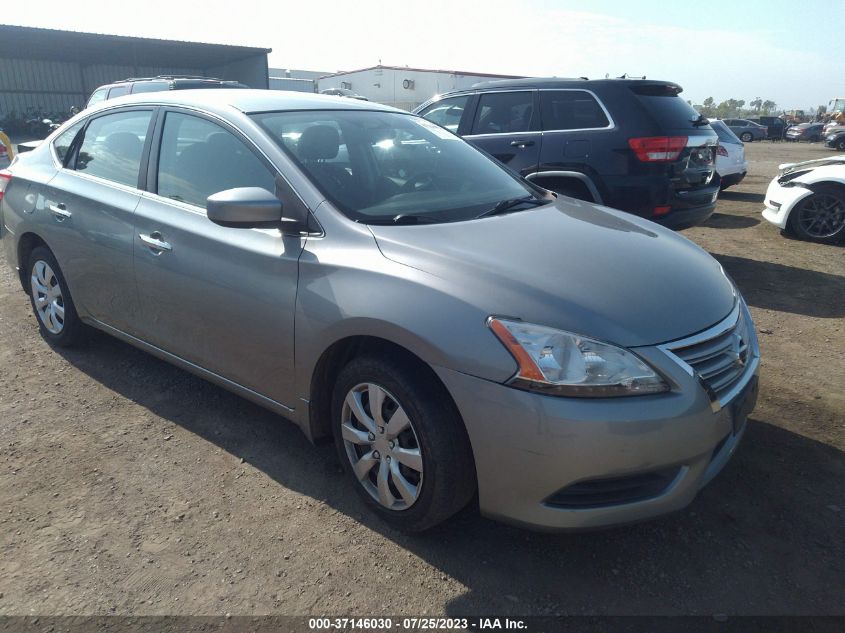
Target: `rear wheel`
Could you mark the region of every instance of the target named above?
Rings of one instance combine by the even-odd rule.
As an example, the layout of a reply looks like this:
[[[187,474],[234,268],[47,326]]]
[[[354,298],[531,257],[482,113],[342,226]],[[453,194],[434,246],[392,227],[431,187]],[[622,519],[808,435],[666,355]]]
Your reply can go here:
[[[740,139],[744,142],[748,142],[749,143],[753,141],[753,135],[749,132],[745,132],[740,135]]]
[[[443,521],[466,506],[476,490],[475,468],[472,453],[462,421],[446,390],[420,367],[385,355],[356,357],[341,371],[334,389],[332,410],[335,444],[343,467],[353,481],[357,492],[370,509],[394,527],[410,532],[421,532]]]
[[[840,151],[845,151],[845,137],[836,142],[836,149]]]
[[[845,189],[831,185],[817,186],[814,193],[798,203],[797,207],[790,213],[790,225],[796,235],[806,240],[830,244],[840,242],[845,236]]]
[[[81,341],[85,333],[85,327],[79,318],[62,272],[52,252],[43,245],[33,249],[28,262],[30,301],[38,322],[41,335],[52,345],[64,347],[73,345]]]

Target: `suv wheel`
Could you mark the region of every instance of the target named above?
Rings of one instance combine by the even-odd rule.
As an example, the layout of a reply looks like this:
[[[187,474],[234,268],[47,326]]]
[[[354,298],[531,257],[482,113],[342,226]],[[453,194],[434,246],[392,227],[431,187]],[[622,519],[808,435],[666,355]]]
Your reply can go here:
[[[476,490],[474,461],[463,423],[450,398],[441,385],[411,364],[385,356],[364,356],[352,360],[341,372],[334,388],[332,412],[335,443],[343,468],[353,480],[355,489],[366,504],[384,520],[396,528],[410,532],[421,532],[443,521],[466,506]]]
[[[829,244],[836,243],[845,237],[845,188],[829,185],[816,186],[814,193],[800,202],[790,214],[790,225],[796,235],[806,240]]]
[[[30,301],[39,325],[40,333],[52,345],[63,347],[70,346],[79,342],[83,338],[85,327],[79,318],[62,272],[52,252],[44,246],[34,248],[28,260]]]

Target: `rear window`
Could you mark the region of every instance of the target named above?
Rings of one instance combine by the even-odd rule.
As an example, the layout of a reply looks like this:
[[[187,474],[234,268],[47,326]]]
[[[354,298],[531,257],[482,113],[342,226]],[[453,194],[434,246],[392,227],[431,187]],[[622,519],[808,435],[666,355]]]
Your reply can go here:
[[[670,84],[645,84],[632,86],[631,90],[637,95],[639,101],[661,126],[674,129],[683,128],[694,128],[693,123],[700,115],[694,108],[678,95],[680,87]]]
[[[579,90],[540,91],[540,105],[543,130],[564,130],[606,128],[610,125],[607,117],[598,102],[589,92]]]
[[[742,141],[721,121],[711,121],[710,124],[712,128],[716,133],[721,143],[727,143],[742,144]]]

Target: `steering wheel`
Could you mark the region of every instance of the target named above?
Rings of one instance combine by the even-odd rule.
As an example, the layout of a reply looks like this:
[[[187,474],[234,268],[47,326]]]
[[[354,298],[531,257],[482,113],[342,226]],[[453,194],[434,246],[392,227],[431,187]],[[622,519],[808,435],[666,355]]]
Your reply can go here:
[[[409,177],[402,187],[401,189],[403,193],[408,193],[429,188],[433,185],[436,176],[431,172],[420,172]]]

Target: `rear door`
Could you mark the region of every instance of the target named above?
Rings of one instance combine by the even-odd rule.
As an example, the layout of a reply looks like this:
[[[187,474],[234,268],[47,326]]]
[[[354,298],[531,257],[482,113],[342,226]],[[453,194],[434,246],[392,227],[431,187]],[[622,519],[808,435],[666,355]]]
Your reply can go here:
[[[49,243],[62,267],[80,312],[124,331],[138,308],[132,269],[133,215],[140,199],[141,166],[148,151],[154,110],[150,108],[122,108],[108,111],[89,118],[71,147],[68,133],[56,140],[53,149],[65,165],[47,185],[40,189],[36,207],[45,211]]]
[[[275,192],[276,170],[244,136],[223,121],[193,112],[168,108],[158,124],[157,141],[151,154],[148,189],[137,208],[134,239],[135,271],[140,307],[134,324],[141,338],[179,357],[282,404],[293,407],[293,324],[298,262],[305,238],[283,236],[278,229],[223,228],[207,219],[205,206],[208,195],[235,187],[259,187]]]
[[[534,90],[518,90],[514,91],[490,92],[480,93],[469,133],[464,138],[489,154],[516,172],[524,176],[538,170],[541,140],[538,91]]]

